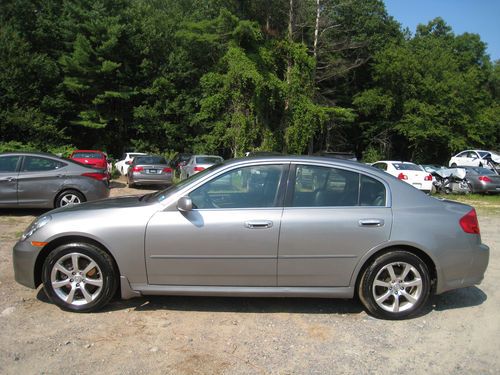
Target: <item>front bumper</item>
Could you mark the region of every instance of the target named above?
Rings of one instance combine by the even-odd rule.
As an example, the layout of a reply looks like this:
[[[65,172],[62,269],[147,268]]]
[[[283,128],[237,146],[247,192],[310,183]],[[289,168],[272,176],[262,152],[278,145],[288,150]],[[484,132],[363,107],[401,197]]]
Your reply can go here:
[[[34,289],[37,287],[34,276],[36,260],[41,249],[41,248],[32,246],[30,240],[17,242],[13,249],[13,260],[15,279],[18,283],[30,288]]]

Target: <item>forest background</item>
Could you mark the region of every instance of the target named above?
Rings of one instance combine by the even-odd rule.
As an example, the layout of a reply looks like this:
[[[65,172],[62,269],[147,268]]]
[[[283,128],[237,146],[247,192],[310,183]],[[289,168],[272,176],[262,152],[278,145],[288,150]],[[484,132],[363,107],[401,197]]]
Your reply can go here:
[[[382,0],[1,0],[0,5],[0,151],[30,150],[66,153],[75,148],[104,150],[116,157],[129,150],[171,154],[175,152],[213,153],[226,157],[242,156],[246,151],[274,151],[295,154],[309,154],[321,151],[351,151],[366,161],[388,158],[426,162],[443,163],[455,152],[471,147],[498,150],[500,141],[500,63],[491,60],[479,35],[467,33],[457,36],[441,17],[419,26],[413,34],[389,16]]]

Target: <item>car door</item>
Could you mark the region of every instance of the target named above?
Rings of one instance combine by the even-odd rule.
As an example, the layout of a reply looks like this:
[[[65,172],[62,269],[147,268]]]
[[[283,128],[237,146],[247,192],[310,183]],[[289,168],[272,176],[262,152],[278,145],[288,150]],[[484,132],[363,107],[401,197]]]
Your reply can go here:
[[[32,156],[25,156],[18,176],[18,202],[19,206],[30,206],[53,207],[55,198],[65,181],[66,176],[64,167],[68,165],[55,159],[34,155]]]
[[[182,212],[177,210],[160,212],[154,215],[147,226],[145,252],[149,284],[231,286],[276,286],[277,253],[280,224],[283,207],[283,194],[288,164],[271,164],[236,168],[214,178],[188,193],[194,205],[192,211]]]
[[[372,248],[389,239],[392,222],[392,217],[387,186],[378,178],[339,168],[313,165],[300,164],[292,168],[285,206],[282,219],[278,256],[278,286],[312,286],[317,287],[348,286],[354,269],[362,255]]]
[[[21,161],[21,155],[5,155],[0,157],[0,206],[9,207],[17,205],[17,200],[18,168]]]

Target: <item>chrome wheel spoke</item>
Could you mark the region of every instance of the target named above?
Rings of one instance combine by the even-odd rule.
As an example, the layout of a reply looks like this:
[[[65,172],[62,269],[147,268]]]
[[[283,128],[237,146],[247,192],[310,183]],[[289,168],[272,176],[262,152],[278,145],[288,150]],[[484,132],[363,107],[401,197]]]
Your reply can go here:
[[[60,288],[66,286],[71,285],[71,282],[69,278],[64,280],[52,282],[52,287],[56,289],[56,288]]]
[[[406,298],[409,303],[414,304],[418,301],[418,298],[416,298],[410,294],[405,291],[402,291],[401,294]]]
[[[96,279],[86,278],[85,281],[86,284],[93,285],[93,286],[102,287],[103,283],[103,281],[99,279]]]
[[[72,304],[73,302],[76,289],[73,285],[70,291],[66,297],[66,302]]]
[[[409,264],[405,264],[405,267],[401,276],[401,280],[404,280],[405,279],[412,268],[413,267]]]
[[[91,261],[85,268],[82,272],[83,275],[85,275],[91,270],[97,266],[97,264],[93,261]]]
[[[393,267],[391,263],[390,265],[387,266],[387,270],[389,273],[391,281],[395,281],[396,279],[397,278]]]
[[[420,279],[415,279],[401,284],[405,287],[421,287],[422,285],[422,280]]]
[[[395,312],[399,312],[400,308],[399,297],[400,296],[396,294],[395,296],[394,294],[394,302],[392,306],[392,311]]]
[[[86,290],[85,285],[81,285],[79,288],[81,291],[87,303],[93,302],[92,301],[92,295]]]
[[[392,295],[392,292],[390,291],[388,291],[382,295],[377,297],[376,300],[376,302],[380,304],[382,303]]]
[[[78,260],[78,254],[72,254],[71,258],[72,262],[73,272],[77,272],[79,271]]]
[[[71,275],[71,271],[65,268],[62,264],[58,263],[57,262],[54,266],[54,269],[68,276],[69,278]]]
[[[374,283],[375,286],[379,286],[382,287],[387,288],[387,289],[391,287],[391,286],[390,282],[383,281],[381,280],[375,280]]]

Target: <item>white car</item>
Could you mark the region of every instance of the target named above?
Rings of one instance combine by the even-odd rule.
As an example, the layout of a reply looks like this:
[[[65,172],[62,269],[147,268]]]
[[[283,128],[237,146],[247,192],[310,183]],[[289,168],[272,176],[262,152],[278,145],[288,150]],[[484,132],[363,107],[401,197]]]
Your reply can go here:
[[[432,189],[432,181],[433,179],[431,174],[425,171],[419,166],[411,162],[395,161],[377,161],[371,165],[390,174],[422,191],[429,193]]]
[[[482,150],[465,150],[452,157],[449,162],[449,167],[458,167],[465,166],[478,167],[493,168],[490,164],[490,160],[497,164],[500,164],[500,155],[494,152]]]
[[[115,163],[115,168],[119,171],[121,175],[127,175],[129,165],[134,157],[137,156],[143,155],[147,155],[146,153],[132,152],[126,152],[128,153],[124,153],[119,161]]]

